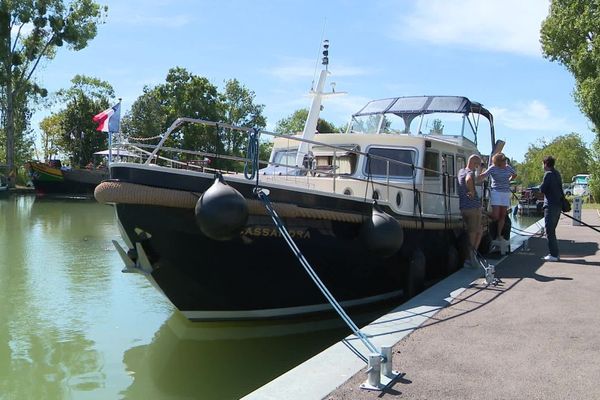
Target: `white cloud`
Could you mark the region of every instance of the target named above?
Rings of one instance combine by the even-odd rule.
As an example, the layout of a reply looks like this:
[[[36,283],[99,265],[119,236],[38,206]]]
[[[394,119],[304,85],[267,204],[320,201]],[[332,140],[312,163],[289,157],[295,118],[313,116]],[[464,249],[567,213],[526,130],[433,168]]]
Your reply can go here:
[[[402,40],[424,40],[431,43],[443,45],[454,45],[534,56],[538,56],[542,53],[539,41],[539,32],[541,24],[548,12],[549,0],[543,0],[418,0],[412,13],[401,16],[399,25],[393,29],[393,36]]]
[[[526,103],[517,104],[517,107],[513,109],[490,107],[490,111],[493,113],[496,125],[503,125],[510,129],[526,131],[570,132],[572,128],[565,118],[555,117],[544,103],[538,100],[533,100]]]

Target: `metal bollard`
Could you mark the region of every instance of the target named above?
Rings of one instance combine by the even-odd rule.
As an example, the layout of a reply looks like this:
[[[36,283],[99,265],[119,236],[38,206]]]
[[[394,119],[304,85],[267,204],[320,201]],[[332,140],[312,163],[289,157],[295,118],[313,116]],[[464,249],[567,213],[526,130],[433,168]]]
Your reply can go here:
[[[400,375],[399,371],[393,370],[393,354],[392,350],[393,346],[382,346],[381,351],[383,357],[385,358],[382,365],[381,372],[381,378],[382,384],[386,386]]]
[[[372,390],[381,390],[383,386],[381,383],[381,355],[377,353],[372,353],[368,356],[367,379],[360,387],[361,389]]]
[[[393,370],[392,350],[392,346],[382,346],[381,350],[381,354],[375,353],[370,353],[368,360],[367,375],[368,373],[367,380],[360,387],[361,389],[381,391],[400,375],[398,371]]]

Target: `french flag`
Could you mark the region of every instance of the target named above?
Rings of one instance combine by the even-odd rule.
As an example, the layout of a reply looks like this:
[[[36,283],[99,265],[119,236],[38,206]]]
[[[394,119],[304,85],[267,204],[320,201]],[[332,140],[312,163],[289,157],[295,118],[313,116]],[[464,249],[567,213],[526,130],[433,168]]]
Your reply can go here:
[[[108,132],[114,133],[115,132],[119,132],[120,118],[120,107],[121,103],[119,102],[114,106],[98,114],[93,117],[93,122],[98,123],[97,131]]]

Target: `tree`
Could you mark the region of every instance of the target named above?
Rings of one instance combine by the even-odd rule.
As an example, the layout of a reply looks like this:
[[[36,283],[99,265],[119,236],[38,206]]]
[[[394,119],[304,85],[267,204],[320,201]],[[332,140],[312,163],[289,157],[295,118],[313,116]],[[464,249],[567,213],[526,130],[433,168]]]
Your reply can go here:
[[[33,95],[24,93],[14,99],[15,104],[14,123],[16,134],[14,138],[14,148],[13,152],[16,166],[30,159],[33,142],[33,133],[30,124],[30,119],[33,113],[33,106],[37,98]],[[6,141],[7,137],[5,127],[0,128],[0,164],[6,163]],[[0,93],[0,100],[3,96]]]
[[[42,144],[43,158],[45,162],[57,156],[59,152],[62,138],[62,114],[58,113],[54,113],[46,117],[40,122]]]
[[[575,78],[576,84],[574,95],[576,101],[581,110],[591,121],[597,134],[600,134],[600,29],[600,0],[552,0],[548,17],[543,21],[541,29],[541,40],[543,55],[552,61],[556,61],[566,67]]]
[[[254,104],[255,93],[244,86],[236,79],[226,80],[224,93],[221,96],[221,106],[223,114],[222,121],[235,126],[258,128],[264,128],[266,125],[266,120],[262,113],[264,109],[264,105],[260,105]],[[247,141],[246,137],[230,130],[223,139],[225,142],[225,150],[230,154],[241,155],[245,148]]]
[[[177,67],[169,70],[164,84],[144,88],[144,92],[133,104],[131,110],[123,120],[123,131],[134,141],[147,138],[154,138],[159,134],[166,131],[176,118],[181,117],[197,118],[240,126],[262,128],[267,124],[262,112],[265,106],[254,104],[255,94],[234,79],[225,82],[225,87],[222,93],[205,78],[190,73],[183,68]],[[218,154],[243,155],[246,148],[247,139],[245,135],[222,128],[217,129],[193,124],[184,126],[172,135],[165,145],[192,150]],[[212,166],[231,168],[240,168],[235,163],[223,159],[213,160]],[[182,160],[192,159],[192,156],[182,155]]]
[[[130,111],[124,119],[122,129],[125,134],[133,138],[148,138],[155,137],[166,131],[171,124],[179,117],[198,118],[213,121],[219,121],[219,98],[217,88],[205,78],[192,74],[182,67],[175,67],[168,71],[165,83],[152,87],[145,87],[144,92],[134,103]],[[223,143],[218,140],[215,129],[191,124],[182,127],[178,131],[173,133],[165,145],[192,150],[219,153],[224,153]]]
[[[31,96],[45,96],[48,92],[36,84],[33,76],[40,62],[44,59],[52,59],[58,48],[65,44],[71,49],[77,51],[86,47],[89,41],[95,37],[97,32],[97,26],[108,8],[101,7],[92,0],[74,0],[67,5],[61,0],[3,0],[0,4],[0,82],[3,88],[1,101],[2,119],[6,137],[6,157],[9,170],[14,172],[15,162],[15,140],[18,133],[16,119],[19,108],[23,106],[23,95],[27,100]],[[9,185],[14,187],[14,180],[9,178]]]
[[[444,126],[441,119],[435,118],[432,123],[432,127],[430,130],[430,134],[436,134],[441,135],[443,134]]]
[[[589,186],[590,192],[595,202],[600,201],[600,137],[596,137],[592,146],[592,161],[590,164],[590,174]]]
[[[537,144],[530,144],[529,148],[525,156],[525,160],[519,167],[518,173],[521,178],[524,185],[540,184],[543,177],[542,161],[544,156],[551,155],[556,159],[556,167],[561,173],[564,182],[570,182],[571,177],[579,173],[588,173],[591,162],[591,155],[589,150],[579,134],[574,133],[557,137],[551,142],[547,144],[542,140]]]
[[[295,111],[289,116],[278,121],[275,128],[275,132],[283,134],[295,134],[303,131],[304,129],[305,122],[308,116],[309,110],[306,108],[302,109],[299,109]],[[321,133],[330,133],[337,132],[335,125],[323,119],[319,118],[317,124],[317,131]]]
[[[109,83],[95,78],[77,74],[71,81],[72,87],[58,91],[57,98],[66,105],[65,109],[59,112],[57,117],[60,122],[60,139],[57,144],[59,148],[70,156],[71,165],[83,167],[93,160],[93,153],[107,148],[107,133],[96,131],[97,125],[91,120],[94,115],[110,107],[110,99],[114,97],[114,90]]]

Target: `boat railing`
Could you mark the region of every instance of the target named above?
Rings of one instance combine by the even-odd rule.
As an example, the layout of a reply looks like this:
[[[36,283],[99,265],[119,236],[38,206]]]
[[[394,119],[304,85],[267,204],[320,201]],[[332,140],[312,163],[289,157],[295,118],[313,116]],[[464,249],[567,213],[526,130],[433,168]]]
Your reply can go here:
[[[446,199],[459,199],[456,194],[450,193],[449,189],[454,184],[450,182],[456,179],[455,175],[375,154],[365,152],[355,148],[302,138],[298,136],[282,134],[224,123],[191,118],[178,118],[161,137],[158,144],[120,142],[115,145],[133,149],[140,154],[139,162],[148,165],[158,164],[172,168],[193,170],[203,172],[214,172],[218,171],[228,174],[239,174],[243,172],[248,176],[248,167],[250,166],[252,178],[259,174],[262,167],[274,166],[287,173],[265,175],[261,173],[261,179],[269,178],[273,175],[295,179],[302,178],[310,179],[331,178],[334,193],[336,188],[336,183],[340,178],[384,187],[418,192],[425,195],[442,196]],[[256,140],[263,135],[290,141],[289,150],[295,150],[300,143],[326,148],[332,151],[332,163],[328,166],[306,165],[297,165],[258,159],[258,154],[233,155],[214,151],[199,151],[165,146],[167,139],[179,128],[186,124],[199,124],[219,130],[228,130],[247,136],[246,141]],[[367,161],[376,159],[386,164],[386,174],[382,176],[369,173],[363,174],[352,174],[339,172],[338,153],[343,154],[353,154],[364,157]],[[428,172],[435,177],[440,177],[444,180],[442,185],[444,189],[441,193],[425,189],[424,178],[417,182],[419,171],[423,175]],[[411,176],[400,178],[390,175],[393,164],[411,168],[412,172]],[[244,169],[218,166],[217,160],[226,160],[234,164],[244,165]],[[179,154],[174,156],[166,156],[162,153]]]

